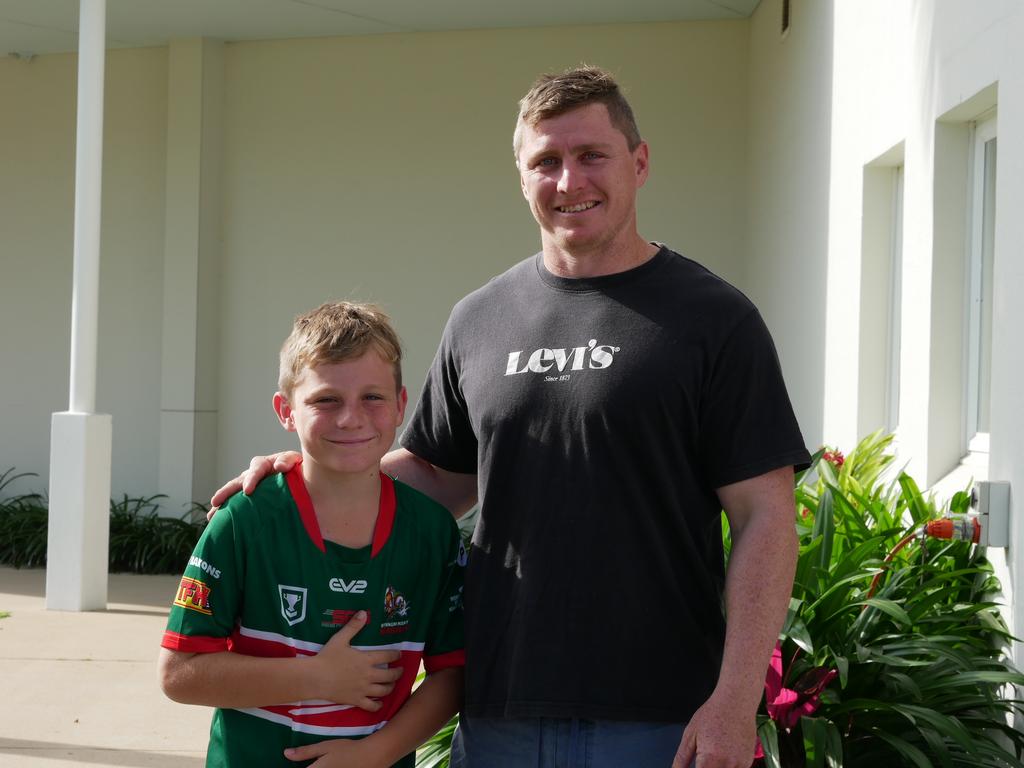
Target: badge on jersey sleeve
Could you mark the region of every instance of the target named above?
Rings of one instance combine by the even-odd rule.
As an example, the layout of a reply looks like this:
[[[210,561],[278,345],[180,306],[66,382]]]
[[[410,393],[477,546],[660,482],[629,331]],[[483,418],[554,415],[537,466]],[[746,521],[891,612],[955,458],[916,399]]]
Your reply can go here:
[[[206,615],[213,615],[209,600],[211,592],[210,587],[200,580],[187,577],[182,577],[174,602],[174,605]]]
[[[278,584],[281,604],[281,612],[288,625],[292,626],[302,621],[306,617],[307,588],[284,585]]]

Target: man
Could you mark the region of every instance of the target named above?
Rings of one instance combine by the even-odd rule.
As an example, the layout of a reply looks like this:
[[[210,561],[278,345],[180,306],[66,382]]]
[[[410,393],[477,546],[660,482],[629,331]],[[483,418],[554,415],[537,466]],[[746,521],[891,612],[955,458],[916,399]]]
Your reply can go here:
[[[513,142],[522,191],[541,230],[542,250],[462,300],[453,311],[401,448],[385,457],[382,467],[462,515],[479,497],[480,515],[466,576],[466,701],[452,763],[490,768],[567,765],[737,768],[749,766],[755,745],[755,717],[769,657],[788,604],[796,553],[791,469],[809,460],[791,409],[770,337],[755,308],[744,296],[702,267],[638,235],[635,197],[648,176],[649,155],[628,105],[611,76],[597,68],[583,67],[540,79],[522,101]],[[727,577],[724,573],[719,511],[724,507],[734,540]],[[244,482],[248,490],[271,466],[257,458]]]

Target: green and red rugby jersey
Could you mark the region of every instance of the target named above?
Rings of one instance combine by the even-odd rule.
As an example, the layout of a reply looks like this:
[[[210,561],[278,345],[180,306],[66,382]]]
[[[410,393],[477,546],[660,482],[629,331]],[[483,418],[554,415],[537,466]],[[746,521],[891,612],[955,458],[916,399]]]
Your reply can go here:
[[[173,604],[162,643],[165,648],[191,653],[230,651],[254,656],[290,657],[315,655],[336,631],[358,610],[368,611],[368,622],[354,639],[354,647],[370,650],[399,649],[404,673],[377,713],[321,700],[277,704],[247,709],[215,709],[206,766],[297,765],[283,758],[282,749],[339,737],[360,738],[382,728],[409,697],[421,660],[428,673],[463,664],[462,583],[466,554],[452,516],[443,507],[411,488],[382,474],[380,508],[371,545],[356,550],[323,540],[299,465],[286,474],[267,477],[250,497],[237,493],[211,521],[190,558]],[[411,754],[395,765],[412,767],[415,756]]]

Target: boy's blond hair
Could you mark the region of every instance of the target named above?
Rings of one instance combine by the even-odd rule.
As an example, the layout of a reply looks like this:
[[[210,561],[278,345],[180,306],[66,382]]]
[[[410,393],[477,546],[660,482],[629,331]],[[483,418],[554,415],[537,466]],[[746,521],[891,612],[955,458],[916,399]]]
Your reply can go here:
[[[401,343],[387,314],[374,304],[340,301],[329,302],[296,317],[290,334],[282,346],[280,353],[279,391],[290,397],[304,370],[323,364],[336,363],[357,358],[371,348],[393,366],[397,390],[402,388],[401,361]]]

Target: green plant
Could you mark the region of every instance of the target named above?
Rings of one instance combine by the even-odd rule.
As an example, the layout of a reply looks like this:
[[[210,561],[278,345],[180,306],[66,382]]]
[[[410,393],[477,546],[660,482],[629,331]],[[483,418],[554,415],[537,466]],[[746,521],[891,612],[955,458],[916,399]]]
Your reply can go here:
[[[419,748],[416,757],[416,768],[448,768],[451,743],[459,718],[457,714],[432,737]]]
[[[111,572],[160,573],[179,573],[183,568],[205,526],[206,506],[195,503],[179,518],[161,517],[158,513],[158,500],[165,497],[158,495],[136,498],[125,495],[120,502],[110,501],[109,566]],[[0,499],[0,563],[17,567],[41,567],[46,565],[48,512],[45,498],[40,493],[30,493]],[[30,473],[15,474],[12,468],[0,474],[0,496],[16,479],[36,476]]]
[[[759,736],[764,749],[764,764],[769,767],[820,766],[855,768],[880,766],[953,767],[1023,766],[1024,736],[1006,724],[1009,715],[1024,711],[1020,699],[1002,696],[1004,686],[1024,684],[1024,677],[1011,666],[1004,652],[1010,637],[993,598],[999,587],[981,549],[967,542],[938,542],[917,536],[924,523],[946,512],[963,513],[968,505],[967,492],[957,493],[944,511],[904,473],[888,484],[881,479],[893,460],[889,448],[891,437],[876,433],[865,438],[845,460],[837,451],[817,454],[815,474],[803,478],[796,489],[800,551],[792,600],[773,665],[775,675],[759,719]]]
[[[10,613],[5,611],[0,611],[0,619],[6,618],[10,616]]]
[[[46,563],[47,508],[44,498],[39,493],[27,493],[0,499],[0,563],[19,567],[40,567]],[[0,473],[0,496],[6,493],[11,485],[18,479],[37,476],[32,473],[18,473],[12,468]]]
[[[184,568],[205,525],[205,507],[196,503],[179,518],[159,517],[157,500],[166,497],[159,495],[131,499],[126,494],[119,503],[111,501],[109,550],[110,570],[114,572],[154,573],[178,573]],[[192,522],[198,516],[202,522]]]

